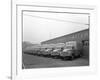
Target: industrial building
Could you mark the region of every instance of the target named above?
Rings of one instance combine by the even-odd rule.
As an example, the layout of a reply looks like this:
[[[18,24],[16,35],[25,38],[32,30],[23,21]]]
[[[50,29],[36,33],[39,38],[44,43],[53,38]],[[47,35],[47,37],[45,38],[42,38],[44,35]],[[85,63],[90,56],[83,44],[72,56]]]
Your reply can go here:
[[[83,47],[83,53],[84,57],[88,58],[89,60],[89,29],[84,29],[86,30],[83,30],[69,34],[59,37],[45,41],[41,42],[41,44],[52,44],[61,43],[65,43],[69,41],[78,41],[82,43]]]

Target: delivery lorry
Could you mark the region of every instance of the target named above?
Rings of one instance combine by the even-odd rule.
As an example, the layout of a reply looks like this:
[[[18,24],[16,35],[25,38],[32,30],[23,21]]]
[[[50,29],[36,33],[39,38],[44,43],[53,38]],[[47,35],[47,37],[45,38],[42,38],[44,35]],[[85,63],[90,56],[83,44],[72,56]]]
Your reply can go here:
[[[65,45],[65,46],[63,50],[60,54],[60,57],[65,60],[66,59],[71,59],[72,60],[78,57],[81,57],[82,55],[82,43],[81,42],[73,41],[68,41],[70,42],[66,42]]]

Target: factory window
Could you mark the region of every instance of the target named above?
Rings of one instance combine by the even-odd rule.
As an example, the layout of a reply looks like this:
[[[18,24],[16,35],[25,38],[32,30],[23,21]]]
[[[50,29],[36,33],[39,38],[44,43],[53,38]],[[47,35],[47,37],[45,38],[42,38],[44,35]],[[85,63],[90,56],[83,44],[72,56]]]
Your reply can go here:
[[[74,38],[74,35],[72,35],[72,38]]]
[[[76,37],[74,38],[77,38],[77,34],[73,35]]]
[[[80,34],[78,32],[78,38],[80,38]]]
[[[88,36],[88,33],[84,33],[84,37]]]
[[[84,34],[79,34],[81,35],[81,38],[85,37],[82,35]]]
[[[78,32],[77,37],[78,39],[80,37]]]

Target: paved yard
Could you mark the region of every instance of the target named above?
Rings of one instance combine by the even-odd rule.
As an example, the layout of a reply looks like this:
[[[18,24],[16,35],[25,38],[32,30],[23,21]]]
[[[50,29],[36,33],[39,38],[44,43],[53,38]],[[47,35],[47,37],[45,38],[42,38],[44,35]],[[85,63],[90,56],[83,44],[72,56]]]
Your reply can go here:
[[[67,67],[71,66],[69,67],[76,66],[89,66],[89,62],[88,59],[83,58],[79,58],[71,61],[70,60],[66,60],[66,61],[60,59],[56,59],[44,57],[36,56],[28,54],[23,54],[23,64],[25,69],[34,68],[44,68],[57,67]]]

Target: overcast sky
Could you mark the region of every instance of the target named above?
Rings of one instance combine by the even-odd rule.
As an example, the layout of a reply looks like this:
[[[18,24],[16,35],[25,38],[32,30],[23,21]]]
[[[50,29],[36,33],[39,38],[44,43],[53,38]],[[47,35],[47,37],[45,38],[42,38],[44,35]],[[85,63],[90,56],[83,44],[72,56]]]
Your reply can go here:
[[[89,28],[87,27],[89,26],[85,24],[88,24],[88,15],[78,14],[69,14],[65,13],[67,14],[63,13],[53,13],[37,12],[24,12],[23,15],[23,41],[28,41],[36,44],[46,40],[52,39],[58,37],[69,34],[75,32],[85,29]]]

